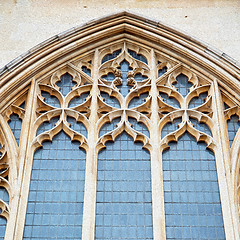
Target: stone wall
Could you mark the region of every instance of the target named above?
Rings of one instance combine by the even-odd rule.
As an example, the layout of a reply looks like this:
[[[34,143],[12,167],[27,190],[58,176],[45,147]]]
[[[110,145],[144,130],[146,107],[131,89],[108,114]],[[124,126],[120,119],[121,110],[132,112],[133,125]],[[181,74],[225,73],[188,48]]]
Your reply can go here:
[[[41,42],[57,34],[68,29],[85,23],[91,20],[122,11],[126,10],[145,16],[172,26],[217,48],[229,55],[240,63],[240,0],[180,0],[182,1],[170,0],[166,1],[162,0],[111,0],[107,1],[103,0],[14,0],[0,0],[0,30],[1,34],[0,43],[0,68],[15,58]]]

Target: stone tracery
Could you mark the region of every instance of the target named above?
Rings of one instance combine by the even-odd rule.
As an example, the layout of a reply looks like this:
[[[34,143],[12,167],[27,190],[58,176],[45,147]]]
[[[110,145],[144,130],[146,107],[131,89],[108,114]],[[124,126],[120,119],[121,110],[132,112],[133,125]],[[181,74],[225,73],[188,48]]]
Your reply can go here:
[[[95,179],[96,171],[96,157],[99,151],[104,148],[107,141],[113,141],[125,131],[135,140],[143,143],[143,147],[149,150],[152,162],[160,160],[159,154],[163,150],[168,148],[171,141],[177,141],[187,131],[198,141],[204,141],[211,150],[219,151],[219,141],[216,122],[217,117],[216,104],[216,90],[214,86],[214,80],[176,58],[153,48],[144,43],[139,44],[131,39],[125,39],[106,44],[85,54],[79,54],[63,64],[56,67],[50,72],[32,81],[32,85],[35,85],[32,107],[34,113],[31,121],[33,125],[28,142],[30,165],[33,154],[36,149],[41,147],[44,141],[50,141],[63,130],[69,136],[72,141],[77,140],[87,153],[87,163],[92,162],[86,169],[90,168]],[[28,110],[21,106],[25,102],[28,107],[27,97],[22,95],[4,111],[5,122],[14,112],[23,120]],[[161,193],[156,197],[157,187],[161,188],[161,184],[155,182],[157,177],[154,172],[152,178],[154,192],[152,194],[153,198],[153,226],[159,224],[156,214],[158,208],[155,204]],[[223,100],[231,108],[225,110],[226,119],[237,113],[237,108],[228,98],[223,96]],[[88,233],[89,239],[93,239],[94,233],[89,233],[87,221],[83,217],[83,234]],[[164,231],[155,230],[153,239],[158,239],[160,235],[165,237]],[[93,196],[92,207],[96,203]],[[88,223],[94,225],[94,219]],[[219,166],[219,155],[216,161]],[[236,162],[236,173],[239,168]],[[94,190],[94,179],[91,188]],[[164,219],[160,224],[164,227]],[[157,216],[163,215],[164,210]],[[85,213],[89,213],[86,206]],[[86,179],[91,178],[87,174]]]

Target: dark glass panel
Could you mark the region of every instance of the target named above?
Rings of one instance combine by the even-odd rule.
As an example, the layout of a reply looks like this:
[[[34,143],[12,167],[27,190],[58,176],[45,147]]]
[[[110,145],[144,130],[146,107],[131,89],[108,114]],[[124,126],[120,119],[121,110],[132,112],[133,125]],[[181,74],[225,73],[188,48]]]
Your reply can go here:
[[[101,92],[101,95],[104,101],[105,102],[109,105],[116,108],[120,108],[120,104],[118,100],[114,97],[110,97],[107,93],[103,92]]]
[[[192,83],[188,82],[188,77],[186,75],[182,74],[178,75],[176,79],[178,81],[172,84],[177,88],[177,91],[184,97],[188,94],[189,90],[189,89],[192,85]]]
[[[235,114],[230,117],[230,120],[227,121],[228,133],[230,146],[231,146],[236,134],[238,130],[240,125],[239,121],[239,117]]]
[[[203,123],[199,123],[198,120],[195,119],[190,117],[190,121],[193,123],[194,127],[195,128],[200,131],[205,133],[211,136],[212,136],[212,133],[210,129],[207,125],[208,124]]]
[[[205,100],[208,95],[207,91],[206,93],[205,91],[204,93],[202,93],[197,97],[192,98],[189,104],[189,108],[193,108],[197,107],[201,105],[205,102]]]
[[[225,102],[224,105],[224,110],[228,109],[229,107]]]
[[[180,104],[179,103],[175,98],[171,97],[170,97],[165,93],[161,92],[159,93],[162,98],[163,98],[164,102],[165,102],[169,105],[176,108],[180,108]]]
[[[150,135],[148,129],[145,125],[146,124],[144,124],[140,122],[136,122],[138,121],[134,118],[129,117],[128,120],[132,125],[132,128],[135,130],[144,134],[148,137],[150,137]]]
[[[54,96],[49,94],[49,93],[45,91],[41,91],[42,98],[43,97],[45,98],[44,101],[45,102],[50,105],[54,107],[60,108],[61,107],[59,102],[58,98]]]
[[[142,75],[143,74],[137,73],[134,77],[135,80],[138,81],[142,81],[147,79],[147,77]]]
[[[128,49],[129,54],[134,58],[147,64],[148,64],[148,62],[146,58],[141,54],[138,54],[134,51]]]
[[[19,107],[23,109],[25,109],[25,100]]]
[[[10,117],[10,119],[8,123],[10,127],[17,142],[19,145],[20,137],[21,133],[22,121],[17,114],[13,113]]]
[[[170,150],[166,150],[163,154],[163,169],[164,191],[167,239],[181,240],[184,239],[199,239],[224,240],[225,238],[220,199],[215,159],[214,154],[210,151],[206,149],[206,144],[202,143],[196,143],[195,138],[186,133],[175,143],[169,143]]]
[[[82,66],[82,71],[84,72],[91,77],[91,70],[86,67],[87,66]]]
[[[149,93],[147,92],[142,94],[138,97],[134,97],[130,102],[128,106],[129,108],[133,108],[138,106],[144,103],[146,98],[149,96]]]
[[[0,216],[0,240],[4,240],[5,233],[7,221],[6,219]],[[1,212],[1,208],[0,210]]]
[[[103,75],[102,78],[108,81],[113,81],[115,79],[115,75],[112,73],[108,73],[107,75]]]
[[[158,70],[158,77],[160,77],[165,73],[167,72],[167,67],[166,66],[164,67],[163,68]]]
[[[98,166],[97,198],[96,213],[96,228],[95,235],[97,240],[108,239],[114,240],[121,239],[126,239],[130,240],[137,239],[142,240],[153,239],[152,220],[151,186],[150,156],[148,152],[142,149],[142,143],[134,143],[132,139],[125,133],[124,133],[118,137],[114,143],[106,143],[107,148],[99,153]]]
[[[9,203],[9,196],[7,191],[4,187],[0,187],[0,199],[7,203]]]
[[[182,119],[183,118],[176,118],[178,119],[174,119],[172,123],[170,122],[167,123],[167,125],[166,123],[162,129],[161,136],[161,138],[164,138],[166,135],[175,131],[178,129],[178,125],[181,123]]]
[[[117,124],[120,122],[121,118],[119,117],[114,119],[113,119],[111,123],[105,123],[100,130],[99,136],[101,136],[115,129],[116,127],[117,129]]]
[[[37,131],[37,135],[38,135],[55,127],[55,122],[56,124],[59,119],[59,117],[55,117],[53,118],[48,122],[43,122],[39,127]]]
[[[87,93],[83,93],[78,97],[74,97],[69,103],[68,107],[71,108],[69,107],[74,107],[79,105],[85,102],[86,98],[88,97],[90,93],[88,91]]]
[[[73,78],[69,73],[65,73],[65,74],[61,76],[61,81],[57,82],[57,86],[60,87],[60,91],[65,97],[71,90],[72,92],[72,87],[76,84],[72,82]]]
[[[48,142],[43,142],[43,148],[36,151],[34,156],[29,194],[25,226],[23,239],[28,240],[32,239],[33,240],[59,239],[63,240],[68,239],[81,239],[84,191],[85,167],[85,162],[86,156],[85,152],[79,149],[79,142],[71,142],[69,138],[64,132],[60,132],[53,140],[52,143]]]
[[[77,122],[74,118],[70,117],[67,117],[67,120],[69,124],[70,122],[70,127],[75,131],[80,133],[87,138],[87,130],[83,123],[79,122]]]
[[[121,94],[125,97],[129,92],[129,91],[132,87],[133,86],[128,86],[127,83],[127,78],[128,72],[132,69],[129,67],[129,63],[125,60],[119,65],[121,65],[121,69],[122,77],[122,85],[117,86],[120,90]]]
[[[111,54],[108,54],[104,56],[102,60],[102,64],[105,62],[115,58],[116,57],[121,53],[121,50],[117,50],[115,51]]]

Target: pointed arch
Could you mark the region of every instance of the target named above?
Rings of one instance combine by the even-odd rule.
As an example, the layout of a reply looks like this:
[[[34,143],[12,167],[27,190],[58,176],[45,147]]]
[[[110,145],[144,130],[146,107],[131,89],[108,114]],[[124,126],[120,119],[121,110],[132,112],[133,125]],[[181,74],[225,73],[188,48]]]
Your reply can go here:
[[[180,125],[180,130],[166,137],[166,145],[171,140],[177,140],[187,129],[199,140],[205,141],[216,153],[217,168],[223,209],[224,221],[227,239],[239,239],[238,229],[239,225],[238,214],[231,206],[236,194],[230,191],[236,186],[236,179],[233,175],[232,161],[230,151],[225,143],[227,136],[224,131],[224,112],[222,108],[222,100],[220,92],[224,93],[225,98],[235,99],[236,104],[240,106],[240,66],[233,60],[225,54],[190,36],[164,24],[127,12],[122,12],[93,21],[59,34],[31,49],[5,66],[0,73],[0,125],[3,121],[3,116],[9,116],[13,111],[21,115],[25,114],[23,125],[23,139],[19,146],[25,150],[19,156],[19,163],[14,156],[16,164],[14,171],[16,189],[21,189],[14,201],[17,205],[12,212],[15,217],[11,218],[11,225],[15,224],[13,230],[7,232],[7,239],[14,239],[22,234],[24,223],[19,214],[26,204],[19,196],[28,194],[28,189],[34,149],[40,147],[43,140],[50,139],[59,131],[64,130],[73,139],[80,140],[87,152],[86,167],[86,182],[90,184],[85,189],[83,221],[83,235],[94,238],[95,211],[96,189],[97,152],[107,140],[113,139],[122,131],[127,129],[136,140],[142,141],[151,152],[151,160],[153,199],[153,213],[154,239],[165,238],[164,221],[164,207],[162,202],[163,190],[160,182],[162,171],[161,165],[160,148],[161,135],[159,131],[167,124],[184,115],[184,124]],[[131,129],[124,119],[120,131],[110,135],[103,136],[101,145],[98,141],[99,128],[116,117],[122,117],[124,114],[149,127],[150,137],[148,138]],[[66,97],[61,95],[56,84],[63,74],[70,74],[76,83]],[[121,84],[122,73],[119,66],[126,59],[130,67],[127,76],[127,83],[130,90],[126,97],[122,96],[117,87]],[[38,127],[44,122],[49,121],[57,115],[63,118],[54,129],[39,138],[35,136]],[[189,92],[184,99],[173,84],[182,73],[190,83]],[[83,137],[70,127],[67,117],[71,117],[86,126],[88,133],[88,138]],[[190,117],[208,126],[213,133],[211,137],[204,134],[190,123]],[[47,94],[61,99],[60,107],[51,106],[45,102],[41,90],[47,90]],[[138,97],[143,93],[148,93],[148,97],[140,104],[130,109],[128,105],[134,97]],[[207,92],[206,100],[203,99],[200,106],[194,105],[192,109],[188,106],[193,98]],[[101,91],[116,99],[121,105],[110,106],[101,96]],[[82,103],[73,107],[67,106],[74,98],[83,98],[84,94],[88,95]],[[180,103],[178,107],[164,100],[158,92],[164,93],[166,97],[173,98]],[[110,73],[112,74],[112,82],[102,77]],[[20,105],[26,101],[27,108],[21,110]],[[9,131],[4,131],[4,138],[8,139]],[[22,96],[29,91],[27,98]],[[10,136],[9,145],[13,141]],[[135,76],[141,76],[141,80]]]

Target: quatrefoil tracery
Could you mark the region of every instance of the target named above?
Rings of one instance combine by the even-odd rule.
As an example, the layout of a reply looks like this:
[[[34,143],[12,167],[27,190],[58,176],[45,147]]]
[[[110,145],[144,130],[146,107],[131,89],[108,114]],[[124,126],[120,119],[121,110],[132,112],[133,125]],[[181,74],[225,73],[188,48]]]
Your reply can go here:
[[[38,135],[32,144],[37,148],[42,146],[42,142],[48,140],[52,140],[54,136],[62,130],[73,140],[79,141],[82,148],[87,148],[87,138],[81,133],[71,128],[71,123],[67,122],[69,117],[73,118],[78,123],[82,123],[87,129],[89,124],[88,118],[90,113],[91,98],[90,93],[92,85],[90,83],[81,72],[70,71],[75,73],[72,75],[64,69],[53,74],[49,81],[44,81],[38,85],[39,87],[37,114],[37,118],[34,123],[35,133],[43,123],[44,124],[49,121],[50,127]],[[51,124],[50,121],[55,118],[58,118],[57,122]],[[82,80],[84,77],[85,81]]]
[[[211,86],[207,81],[199,77],[183,66],[172,61],[166,61],[166,59],[157,55],[159,59],[157,66],[158,75],[157,84],[158,91],[167,95],[165,99],[159,94],[158,98],[159,110],[159,130],[161,131],[165,124],[171,122],[177,117],[181,116],[182,120],[177,130],[169,134],[163,139],[161,144],[166,145],[169,141],[176,140],[186,131],[190,132],[195,137],[197,141],[205,141],[209,148],[213,148],[215,145],[210,132],[208,134],[200,130],[213,128],[211,103],[212,105],[212,99],[210,94]],[[99,72],[101,77],[99,81],[99,89],[106,93],[105,98],[100,96],[99,117],[103,117],[98,121],[103,121],[107,119],[110,123],[114,117],[109,118],[111,110],[116,113],[111,116],[116,116],[117,109],[129,109],[123,113],[127,116],[128,112],[134,111],[135,117],[140,118],[145,115],[151,123],[151,97],[150,93],[151,87],[151,79],[148,77],[140,83],[133,79],[136,75],[135,72],[139,72],[142,66],[141,75],[150,76],[150,69],[147,65],[149,53],[146,49],[144,53],[146,57],[144,61],[139,61],[141,54],[137,51],[132,51],[125,43],[122,49],[116,47],[109,50],[104,50],[105,54]],[[122,63],[128,62],[130,68],[124,73],[127,78],[127,84],[133,87],[123,96],[118,86],[122,84],[122,79],[123,75],[120,69]],[[99,141],[103,141],[103,146],[106,139],[114,140],[123,125],[127,128],[126,120],[121,119],[116,129],[104,134]],[[144,101],[130,108],[131,102],[142,94],[148,94]],[[120,104],[112,106],[110,102],[105,99],[108,97],[116,100]],[[178,87],[180,79],[178,79],[181,75],[184,76],[186,83],[181,83]],[[206,127],[199,130],[198,124],[206,124]],[[197,119],[198,123],[193,123],[193,119]],[[170,103],[173,98],[176,104]],[[181,89],[187,93],[182,94]],[[104,79],[104,77],[109,79]]]
[[[0,199],[0,217],[5,217],[3,218],[8,219],[9,217],[11,200],[12,195],[11,191],[11,187],[8,179],[9,173],[9,165],[7,153],[4,143],[3,139],[1,139],[1,134],[0,136],[0,191],[1,195],[5,193],[6,194],[8,195],[9,202],[3,199]]]
[[[168,148],[168,143],[172,141],[177,141],[180,136],[186,131],[195,137],[197,141],[205,141],[208,148],[213,148],[215,144],[212,137],[204,132],[197,129],[196,124],[192,124],[192,119],[197,119],[199,124],[203,123],[207,125],[209,129],[213,129],[212,113],[211,104],[212,104],[210,92],[211,92],[211,85],[207,82],[201,79],[187,69],[179,65],[174,70],[164,74],[157,81],[159,94],[158,98],[160,122],[159,123],[159,129],[161,133],[166,124],[173,123],[174,120],[181,118],[181,121],[176,129],[162,138],[161,143],[163,149]]]

